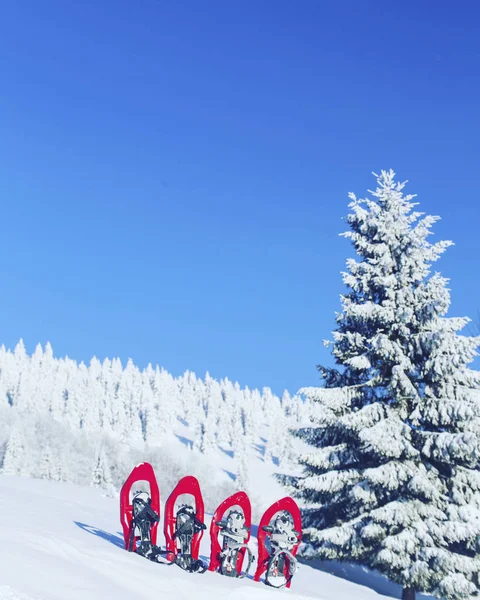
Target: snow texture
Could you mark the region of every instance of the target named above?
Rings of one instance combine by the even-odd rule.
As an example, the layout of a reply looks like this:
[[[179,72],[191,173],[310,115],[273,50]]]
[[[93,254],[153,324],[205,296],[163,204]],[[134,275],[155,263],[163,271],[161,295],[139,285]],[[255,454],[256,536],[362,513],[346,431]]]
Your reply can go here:
[[[301,565],[290,590],[274,590],[250,579],[236,580],[208,572],[202,575],[186,573],[176,566],[159,565],[124,550],[120,524],[118,500],[107,497],[98,489],[75,486],[71,484],[9,476],[0,476],[0,528],[3,542],[0,546],[0,600],[102,600],[113,598],[117,600],[156,600],[160,598],[176,600],[260,600],[279,599],[286,594],[292,600],[324,599],[347,600],[374,600],[379,592],[391,597],[398,597],[398,590],[377,574],[356,570],[352,567],[340,568],[333,563],[328,566],[329,571],[337,573],[339,577],[307,565]],[[204,534],[200,551],[202,559],[209,560],[209,537]],[[256,556],[255,538],[251,538],[251,547]],[[158,543],[165,544],[160,527]],[[211,515],[207,515],[206,523],[209,528]],[[167,490],[161,489],[162,496],[166,497]]]

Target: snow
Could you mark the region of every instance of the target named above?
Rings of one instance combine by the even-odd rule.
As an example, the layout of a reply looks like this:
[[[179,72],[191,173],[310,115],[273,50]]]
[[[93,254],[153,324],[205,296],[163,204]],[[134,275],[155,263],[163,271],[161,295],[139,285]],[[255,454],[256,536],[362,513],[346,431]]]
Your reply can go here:
[[[176,566],[157,565],[124,550],[120,524],[118,499],[104,496],[98,488],[81,487],[72,484],[2,475],[0,479],[0,529],[3,542],[0,546],[0,600],[102,600],[113,598],[117,600],[156,600],[163,598],[178,600],[194,598],[198,600],[266,600],[285,594],[292,600],[319,598],[339,600],[370,600],[380,593],[398,597],[399,590],[380,576],[360,568],[334,563],[321,564],[322,568],[336,573],[340,577],[306,564],[301,564],[289,590],[273,590],[251,579],[233,580],[208,572],[202,575],[185,573]],[[205,561],[209,555],[209,537],[204,534],[200,554]],[[256,555],[255,539],[252,539],[252,549]],[[159,543],[163,542],[163,534],[159,531]],[[211,515],[207,515],[206,522],[209,528]],[[161,490],[164,497],[171,491]]]

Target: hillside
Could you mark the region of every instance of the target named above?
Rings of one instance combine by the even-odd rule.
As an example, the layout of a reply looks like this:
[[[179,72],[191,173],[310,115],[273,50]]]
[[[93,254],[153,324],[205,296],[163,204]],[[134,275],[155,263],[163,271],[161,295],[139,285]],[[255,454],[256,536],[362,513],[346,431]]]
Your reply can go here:
[[[117,493],[133,465],[146,460],[155,467],[161,488],[173,488],[180,476],[191,473],[204,481],[203,490],[207,508],[213,509],[219,501],[237,489],[244,489],[253,495],[266,496],[265,482],[273,470],[291,470],[291,444],[287,428],[297,426],[306,414],[306,405],[301,399],[285,393],[281,399],[268,389],[251,390],[227,379],[215,380],[207,374],[203,379],[190,372],[175,378],[162,368],[149,366],[142,371],[129,360],[125,366],[117,359],[91,360],[88,366],[67,358],[56,358],[49,343],[43,348],[39,345],[30,356],[20,340],[13,352],[0,346],[0,473],[47,479],[81,485],[94,485],[111,494]]]
[[[335,600],[372,600],[378,592],[398,597],[398,589],[379,577],[356,568],[340,569],[347,577],[363,583],[359,585],[302,563],[290,590],[274,590],[248,579],[239,581],[228,579],[215,573],[187,574],[175,566],[158,565],[123,550],[123,539],[120,534],[118,499],[105,497],[98,489],[80,487],[70,484],[28,479],[15,476],[0,476],[0,531],[3,542],[0,546],[0,600],[103,600],[107,599],[124,600],[192,599],[201,600],[266,600],[286,594],[292,600],[319,598]],[[209,540],[206,534],[202,541],[201,554],[205,560],[209,554]],[[209,514],[205,520],[209,526]],[[256,544],[252,539],[252,550]],[[334,564],[331,569],[338,569]]]

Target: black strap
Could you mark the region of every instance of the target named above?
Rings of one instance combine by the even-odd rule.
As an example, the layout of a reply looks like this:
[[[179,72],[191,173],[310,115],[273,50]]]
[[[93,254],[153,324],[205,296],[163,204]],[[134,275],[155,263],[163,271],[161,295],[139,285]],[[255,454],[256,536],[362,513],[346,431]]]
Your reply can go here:
[[[235,557],[235,563],[232,567],[236,574],[232,577],[244,578],[248,573],[255,558],[252,552],[246,543],[236,548],[229,548],[228,551],[224,551],[225,553],[223,558],[221,562],[221,571],[223,575],[223,571],[227,569],[225,565],[229,557]],[[246,555],[248,554],[247,565],[243,572],[239,574],[236,567],[238,562],[239,556],[242,550],[245,550],[244,560]]]
[[[191,535],[189,530],[191,526],[193,520],[193,532],[192,537],[197,533],[202,530],[206,530],[206,525],[199,520],[195,515],[191,515],[193,516],[188,515],[188,519],[177,529],[173,532],[172,539],[176,539],[177,536],[182,535]]]
[[[290,583],[293,577],[293,573],[291,572],[292,562],[292,558],[296,563],[296,560],[290,552],[286,551],[277,551],[270,556],[267,562],[267,568],[265,576],[265,581],[266,585],[279,589],[285,587],[289,583]],[[269,576],[270,568],[274,559],[278,558],[281,555],[283,555],[283,561],[288,560],[289,575],[286,578],[285,582],[280,585],[274,585],[270,580]],[[285,576],[283,570],[282,571],[282,576]]]
[[[206,572],[208,567],[199,559],[195,560],[189,560],[185,561],[185,558],[190,558],[191,559],[191,555],[185,557],[185,555],[177,557],[175,561],[178,566],[184,570],[191,573],[198,573],[202,574]]]
[[[152,525],[160,520],[159,515],[150,507],[150,502],[146,502],[140,498],[134,498],[133,503],[142,506],[141,510],[135,515],[133,515],[130,523],[130,531],[128,547],[128,551],[133,552],[135,541],[135,530],[138,528],[140,532],[140,543],[149,545],[150,548],[158,548],[152,544],[150,538],[150,530]],[[141,554],[146,555],[146,551]]]

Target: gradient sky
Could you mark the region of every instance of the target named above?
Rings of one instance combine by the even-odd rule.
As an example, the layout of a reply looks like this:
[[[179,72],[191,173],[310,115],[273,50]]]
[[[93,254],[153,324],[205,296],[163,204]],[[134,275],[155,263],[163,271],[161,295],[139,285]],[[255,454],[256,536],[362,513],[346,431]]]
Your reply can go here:
[[[18,0],[2,3],[0,10],[0,255],[0,342],[12,348],[21,336],[30,352],[37,343],[51,341],[56,355],[88,361],[91,356],[131,358],[140,366],[158,363],[177,376],[187,369],[233,379],[251,387],[270,386],[276,393],[318,383],[315,364],[332,362],[321,340],[330,337],[342,287],[340,273],[350,252],[349,243],[338,235],[345,227],[349,190],[363,197],[376,183],[370,172],[393,168],[420,202],[420,209],[443,217],[435,228],[435,239],[446,238],[455,242],[436,267],[451,280],[453,314],[475,317],[480,307],[480,186],[480,68],[479,3],[467,2],[323,0],[129,0]]]

